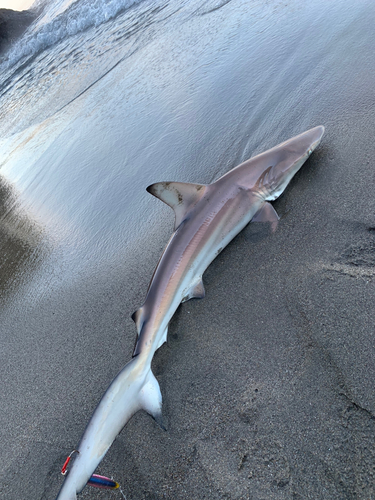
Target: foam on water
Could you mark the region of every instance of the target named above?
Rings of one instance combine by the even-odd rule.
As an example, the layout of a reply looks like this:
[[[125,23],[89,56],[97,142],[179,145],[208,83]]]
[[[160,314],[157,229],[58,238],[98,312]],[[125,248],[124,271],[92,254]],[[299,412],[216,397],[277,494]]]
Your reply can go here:
[[[145,46],[155,37],[165,32],[165,23],[169,22],[170,17],[176,10],[179,14],[178,26],[190,13],[181,13],[181,0],[171,6],[159,0],[127,0],[93,1],[89,8],[87,0],[62,0],[51,8],[46,4],[37,21],[24,35],[19,44],[13,46],[10,55],[18,60],[12,66],[10,58],[0,68],[0,137],[8,137],[34,124],[42,122],[60,110],[88,90],[120,63]],[[115,16],[107,22],[110,15]],[[85,13],[85,19],[80,18]]]
[[[11,48],[7,55],[5,60],[0,67],[3,71],[8,69],[20,62],[24,63],[28,59],[32,58],[46,49],[58,43],[63,40],[83,32],[93,27],[96,27],[112,19],[125,10],[133,6],[142,2],[142,0],[63,0],[50,7],[43,1],[37,2],[33,5],[33,9],[43,9],[43,13],[30,27],[22,39]]]

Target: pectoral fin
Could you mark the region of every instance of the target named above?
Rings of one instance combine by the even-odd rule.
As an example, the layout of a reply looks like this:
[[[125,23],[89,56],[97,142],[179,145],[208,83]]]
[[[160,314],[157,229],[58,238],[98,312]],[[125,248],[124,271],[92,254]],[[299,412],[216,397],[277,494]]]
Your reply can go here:
[[[271,203],[267,202],[264,202],[264,203],[260,209],[255,215],[252,220],[252,222],[269,222],[271,223],[272,231],[275,231],[279,220],[279,217],[277,213]]]
[[[147,187],[147,191],[171,207],[175,213],[175,230],[179,226],[187,214],[203,195],[206,190],[206,185],[194,184],[178,182],[158,182]]]
[[[162,420],[162,397],[159,384],[157,380],[153,374],[150,370],[145,383],[142,388],[140,392],[140,402],[143,409],[152,416],[162,429],[166,430]]]

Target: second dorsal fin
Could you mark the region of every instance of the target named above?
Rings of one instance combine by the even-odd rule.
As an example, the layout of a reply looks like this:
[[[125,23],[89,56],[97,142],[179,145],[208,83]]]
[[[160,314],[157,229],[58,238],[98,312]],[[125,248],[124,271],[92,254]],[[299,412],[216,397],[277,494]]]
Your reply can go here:
[[[171,207],[175,213],[175,230],[179,226],[187,213],[201,198],[206,190],[206,185],[177,182],[158,182],[147,187],[147,191]]]
[[[137,328],[138,335],[139,335],[143,325],[144,321],[143,307],[141,307],[133,313],[131,317],[132,319],[135,323]]]

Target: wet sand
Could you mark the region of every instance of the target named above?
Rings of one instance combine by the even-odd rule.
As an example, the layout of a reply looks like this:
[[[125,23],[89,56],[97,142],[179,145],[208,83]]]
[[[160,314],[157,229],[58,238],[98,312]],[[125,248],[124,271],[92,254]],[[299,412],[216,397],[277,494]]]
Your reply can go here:
[[[161,385],[166,433],[147,414],[138,412],[118,437],[97,471],[118,479],[128,500],[155,499],[278,499],[372,499],[375,495],[375,396],[373,384],[375,377],[375,183],[373,130],[375,125],[374,74],[374,8],[368,3],[353,11],[346,2],[331,37],[317,21],[302,37],[293,56],[286,50],[275,56],[276,74],[266,65],[275,84],[264,90],[258,107],[254,96],[245,101],[241,97],[262,87],[262,77],[244,88],[244,84],[258,66],[254,57],[252,69],[244,62],[244,51],[235,60],[235,50],[217,66],[210,93],[199,95],[192,103],[207,101],[200,112],[187,106],[184,117],[198,116],[196,123],[180,132],[192,134],[179,152],[178,142],[168,151],[169,122],[158,121],[159,130],[168,137],[145,156],[156,161],[131,188],[140,201],[131,215],[134,227],[121,227],[126,242],[136,233],[136,243],[112,254],[110,247],[121,248],[108,231],[102,253],[87,252],[87,266],[79,271],[66,256],[62,264],[57,251],[41,288],[38,281],[39,261],[26,282],[17,279],[19,267],[15,266],[12,297],[2,296],[0,369],[2,409],[0,413],[1,442],[0,497],[5,500],[25,498],[54,499],[62,482],[59,471],[67,455],[77,444],[97,402],[114,376],[131,356],[136,331],[129,315],[142,304],[154,266],[173,228],[172,212],[143,191],[147,184],[160,180],[174,180],[208,183],[243,160],[315,125],[325,125],[326,131],[321,144],[274,205],[282,220],[273,234],[267,224],[250,224],[217,258],[204,275],[206,299],[190,301],[179,307],[170,325],[168,341],[156,354],[152,368]],[[120,494],[84,489],[81,499],[121,498]],[[204,124],[216,122],[201,116],[217,112],[217,126],[203,135]],[[302,14],[290,12],[290,17],[282,17],[285,29]],[[84,251],[72,246],[69,251],[84,259]],[[294,68],[289,77],[280,75],[286,67]],[[278,43],[275,39],[266,55],[270,57]],[[112,258],[104,260],[105,243]],[[235,101],[238,107],[231,113],[227,111]],[[43,255],[51,256],[51,249],[46,246]],[[173,153],[176,163],[166,162]],[[282,85],[294,77],[288,89]],[[189,28],[199,30],[198,21]],[[273,40],[270,32],[264,39]]]

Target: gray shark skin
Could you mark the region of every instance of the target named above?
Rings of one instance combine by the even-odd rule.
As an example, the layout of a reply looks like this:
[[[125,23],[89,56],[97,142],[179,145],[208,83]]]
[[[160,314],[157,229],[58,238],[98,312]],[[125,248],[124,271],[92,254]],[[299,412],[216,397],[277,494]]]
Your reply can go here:
[[[162,427],[161,410],[162,399],[159,385],[151,370],[151,362],[155,352],[167,339],[168,324],[180,303],[193,298],[203,298],[205,293],[202,278],[203,273],[218,254],[250,221],[277,223],[278,217],[270,202],[280,196],[290,181],[320,142],[324,132],[324,126],[317,126],[239,165],[210,185],[190,184],[175,182],[160,182],[147,187],[148,191],[172,207],[175,213],[175,229],[156,267],[149,286],[144,304],[132,316],[137,328],[138,336],[132,359],[120,372],[106,391],[87,426],[78,448],[78,453],[59,493],[57,500],[75,500],[77,494],[82,490],[118,434],[134,413],[142,409],[148,412]]]

